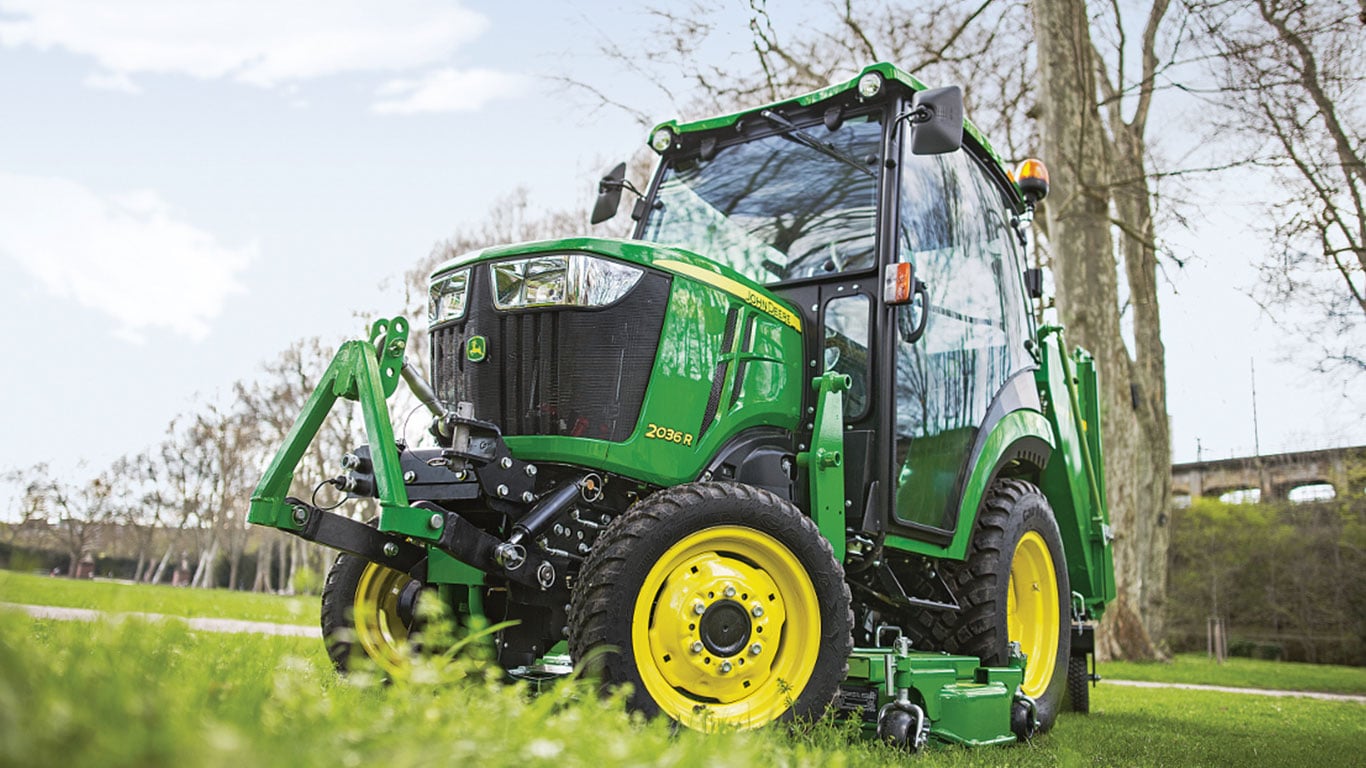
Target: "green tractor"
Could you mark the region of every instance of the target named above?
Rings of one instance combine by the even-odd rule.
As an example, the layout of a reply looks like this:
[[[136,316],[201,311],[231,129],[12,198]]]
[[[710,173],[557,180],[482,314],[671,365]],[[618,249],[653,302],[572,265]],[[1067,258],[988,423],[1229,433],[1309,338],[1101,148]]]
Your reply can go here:
[[[1101,456],[1096,371],[1085,351],[1066,352],[1060,327],[1038,327],[1029,304],[1042,293],[1040,272],[1024,268],[1025,227],[1048,186],[1043,165],[1028,160],[1015,179],[964,114],[958,88],[933,89],[885,62],[820,91],[720,118],[658,125],[648,140],[661,159],[647,191],[636,191],[619,165],[600,182],[594,223],[614,216],[626,190],[634,196],[632,240],[577,238],[489,248],[440,265],[430,281],[430,382],[405,360],[409,326],[402,317],[375,323],[369,339],[344,344],[252,497],[249,519],[342,551],[327,578],[322,607],[325,642],[339,669],[368,663],[397,678],[413,661],[419,595],[436,594],[457,617],[502,624],[494,639],[497,662],[515,679],[570,673],[577,663],[610,687],[630,685],[629,705],[694,728],[747,727],[836,713],[861,720],[866,732],[916,750],[929,741],[987,745],[1025,738],[1051,725],[1069,688],[1073,707],[1085,709],[1093,625],[1115,593]],[[353,497],[378,499],[380,513],[370,526],[287,496],[299,459],[337,398],[360,401],[369,443],[344,456],[336,485]],[[434,448],[396,442],[386,403],[402,378],[433,414]]]

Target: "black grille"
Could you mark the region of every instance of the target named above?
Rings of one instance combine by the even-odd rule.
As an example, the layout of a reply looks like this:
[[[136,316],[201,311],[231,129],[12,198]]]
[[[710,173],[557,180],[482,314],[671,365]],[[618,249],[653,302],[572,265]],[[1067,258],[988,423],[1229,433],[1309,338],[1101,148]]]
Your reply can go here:
[[[628,438],[635,428],[657,350],[667,304],[670,281],[663,273],[647,272],[627,297],[605,309],[558,308],[500,312],[493,307],[487,265],[478,265],[472,271],[466,318],[431,330],[432,366],[438,395],[449,405],[461,400],[473,402],[475,418],[497,423],[506,435],[550,435],[587,437],[619,442]],[[466,341],[477,334],[487,339],[487,357],[478,363],[467,360]]]

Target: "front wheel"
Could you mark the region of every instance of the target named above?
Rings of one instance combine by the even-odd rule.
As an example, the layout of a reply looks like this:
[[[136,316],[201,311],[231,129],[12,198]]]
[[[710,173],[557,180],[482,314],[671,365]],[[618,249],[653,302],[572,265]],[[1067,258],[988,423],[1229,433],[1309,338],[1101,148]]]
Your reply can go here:
[[[416,607],[423,585],[406,574],[352,554],[341,553],[329,571],[322,595],[321,626],[328,653],[339,673],[369,666],[392,678],[403,676],[409,667]]]
[[[847,659],[852,650],[850,596],[841,567],[813,522],[789,503],[768,492],[738,483],[694,483],[662,491],[637,504],[608,527],[585,563],[571,598],[569,647],[572,655],[609,686],[631,685],[630,706],[649,715],[662,714],[692,728],[757,727],[776,720],[820,717],[831,703],[847,670]]]

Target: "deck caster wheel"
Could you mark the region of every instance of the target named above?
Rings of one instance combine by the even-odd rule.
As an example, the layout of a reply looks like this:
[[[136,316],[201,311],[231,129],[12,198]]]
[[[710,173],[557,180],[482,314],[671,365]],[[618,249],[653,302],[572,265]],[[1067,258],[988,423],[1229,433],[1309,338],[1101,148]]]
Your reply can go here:
[[[928,733],[924,712],[917,704],[902,701],[886,704],[879,712],[877,726],[877,735],[879,739],[889,744],[917,753],[926,744]]]
[[[1018,694],[1012,706],[1011,713],[1011,730],[1016,736],[1019,741],[1028,741],[1039,732],[1039,721],[1037,704],[1033,699],[1022,694]]]

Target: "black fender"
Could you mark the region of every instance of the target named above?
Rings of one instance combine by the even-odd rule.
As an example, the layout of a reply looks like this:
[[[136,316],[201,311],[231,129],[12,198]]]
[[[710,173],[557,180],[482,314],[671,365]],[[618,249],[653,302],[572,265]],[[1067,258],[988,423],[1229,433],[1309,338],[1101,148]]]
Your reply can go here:
[[[767,490],[788,501],[796,502],[794,437],[790,431],[772,427],[757,427],[742,432],[730,438],[716,453],[706,467],[700,479],[736,481]]]

